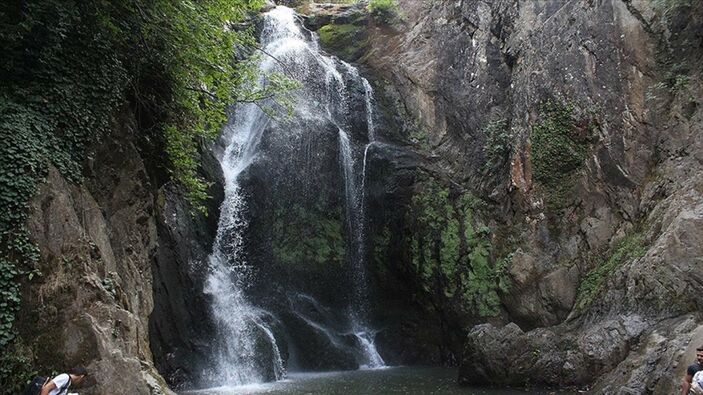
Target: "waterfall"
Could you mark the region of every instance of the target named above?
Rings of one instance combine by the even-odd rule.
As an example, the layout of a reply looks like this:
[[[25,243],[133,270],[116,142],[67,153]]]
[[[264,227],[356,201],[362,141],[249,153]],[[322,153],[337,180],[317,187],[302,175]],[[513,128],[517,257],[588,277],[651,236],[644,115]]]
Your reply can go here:
[[[366,78],[362,78],[363,88],[364,86],[365,105],[367,124],[368,136],[369,144],[376,140],[375,132],[375,128],[373,108],[373,90],[370,84]]]
[[[216,238],[208,262],[210,266],[204,289],[211,299],[211,312],[216,328],[215,351],[212,356],[212,366],[207,368],[211,382],[223,385],[241,385],[285,378],[286,372],[279,329],[281,325],[274,314],[259,306],[247,296],[247,287],[256,275],[255,268],[247,262],[246,244],[249,221],[247,214],[248,197],[240,178],[259,159],[262,137],[276,120],[272,120],[261,108],[267,105],[275,106],[274,102],[237,105],[223,133],[223,140],[227,146],[220,161],[225,179],[225,196],[222,205]],[[311,125],[335,124],[338,128],[339,152],[345,189],[346,213],[351,241],[348,252],[355,278],[349,327],[358,340],[358,353],[362,355],[360,362],[363,366],[376,367],[385,365],[374,347],[375,331],[369,329],[367,319],[368,299],[366,285],[363,184],[359,189],[359,177],[364,183],[365,174],[358,175],[355,156],[354,141],[345,130],[348,126],[348,102],[344,77],[338,68],[343,65],[358,83],[358,71],[351,66],[321,53],[316,42],[301,29],[294,12],[286,7],[279,6],[264,14],[264,22],[260,40],[265,52],[258,66],[260,72],[259,85],[266,85],[265,74],[272,72],[283,72],[301,81],[304,85],[300,92],[294,94],[294,120],[301,120]],[[363,79],[359,82],[364,85],[369,140],[374,138],[372,91],[367,81]],[[290,133],[282,140],[292,139],[293,134],[307,134],[306,128],[278,128],[279,133]],[[315,160],[309,142],[300,144],[304,147],[302,155],[309,161]],[[365,149],[362,173],[366,170]],[[311,326],[317,324],[308,319]]]
[[[346,210],[350,235],[358,236],[359,219],[359,210],[358,191],[355,180],[353,155],[348,135],[343,129],[339,128],[339,149],[343,175],[344,179],[345,192]]]
[[[369,83],[365,78],[361,78],[364,94],[367,125],[367,132],[369,141],[364,148],[361,175],[361,184],[360,189],[356,181],[355,164],[352,149],[348,135],[343,129],[339,128],[339,145],[341,162],[345,181],[345,193],[347,220],[352,240],[352,244],[350,260],[352,265],[354,285],[353,294],[353,304],[350,314],[353,332],[360,344],[363,356],[362,366],[368,368],[376,368],[385,366],[385,362],[378,353],[374,343],[375,332],[368,328],[368,286],[366,276],[366,246],[365,185],[368,150],[375,139],[375,132],[373,118],[373,91]],[[359,78],[358,70],[345,62],[344,65],[354,77]]]
[[[352,244],[350,260],[352,265],[354,286],[352,298],[353,303],[350,313],[352,331],[360,345],[363,356],[362,367],[367,368],[377,368],[385,366],[385,362],[378,353],[374,342],[375,332],[368,328],[368,297],[365,262],[365,224],[363,194],[360,201],[359,196],[359,190],[355,182],[354,169],[354,162],[348,136],[345,131],[339,128],[339,139],[340,153],[345,183],[346,208],[349,228],[352,236]]]
[[[236,106],[234,121],[227,126],[223,134],[228,141],[221,162],[225,183],[225,197],[222,204],[217,234],[209,260],[210,270],[204,291],[212,296],[212,313],[216,323],[219,346],[211,373],[212,380],[221,384],[238,385],[261,382],[272,378],[278,380],[285,376],[284,364],[277,342],[270,324],[272,317],[270,313],[253,305],[245,295],[246,284],[250,282],[254,270],[247,263],[243,253],[245,232],[247,231],[246,198],[239,183],[239,177],[255,160],[262,134],[271,121],[270,117],[257,105],[249,103]],[[261,41],[270,57],[264,57],[259,65],[261,77],[258,83],[263,85],[265,73],[276,70],[280,59],[296,60],[300,51],[308,51],[303,35],[296,25],[293,13],[278,7],[265,15]],[[260,355],[262,338],[267,344],[271,355],[269,363]],[[341,76],[330,71],[327,77],[341,81]]]
[[[236,107],[237,119],[225,128],[224,135],[228,140],[221,164],[225,180],[225,197],[222,204],[217,234],[209,260],[210,273],[206,281],[205,292],[212,296],[212,314],[217,326],[218,348],[210,375],[212,381],[230,385],[239,385],[265,381],[267,377],[261,368],[258,355],[257,341],[262,332],[268,340],[273,354],[272,369],[275,380],[284,377],[284,364],[274,337],[264,318],[269,314],[253,305],[247,300],[244,291],[252,272],[243,255],[244,235],[247,229],[247,220],[245,216],[246,200],[239,182],[239,177],[255,159],[262,134],[271,119],[255,104],[245,104]],[[267,39],[266,50],[276,53],[286,50],[270,18],[267,17],[263,37]],[[263,71],[271,70],[272,62],[266,58],[258,67]]]
[[[362,170],[362,210],[365,210],[365,196],[367,160],[369,150],[376,140],[373,106],[373,102],[374,98],[373,93],[373,89],[366,78],[362,78],[362,81],[364,89],[365,105],[367,125],[367,130],[368,142],[364,148]]]

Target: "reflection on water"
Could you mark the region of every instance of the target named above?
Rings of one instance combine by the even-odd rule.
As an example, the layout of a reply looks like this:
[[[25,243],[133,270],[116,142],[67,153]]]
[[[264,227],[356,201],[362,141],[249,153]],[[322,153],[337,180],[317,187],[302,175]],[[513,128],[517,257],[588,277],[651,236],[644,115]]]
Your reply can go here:
[[[511,395],[540,394],[545,395],[554,393],[542,391],[523,391],[508,389],[473,388],[461,387],[457,384],[457,369],[438,368],[396,367],[383,369],[320,373],[290,373],[286,380],[276,382],[234,387],[224,387],[182,392],[181,395],[232,395],[255,394],[314,394],[345,395],[386,394],[451,395],[455,394],[472,395]]]

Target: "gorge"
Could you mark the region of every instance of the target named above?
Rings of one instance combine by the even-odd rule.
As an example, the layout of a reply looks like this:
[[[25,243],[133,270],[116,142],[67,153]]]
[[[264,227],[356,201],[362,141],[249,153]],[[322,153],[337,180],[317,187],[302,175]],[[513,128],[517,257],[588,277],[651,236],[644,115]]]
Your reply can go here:
[[[22,37],[25,55],[9,56],[4,69],[25,65],[6,85],[9,99],[31,90],[21,74],[35,67],[36,93],[0,105],[3,122],[3,191],[23,190],[17,175],[46,167],[29,199],[22,229],[3,226],[3,273],[17,272],[0,283],[4,304],[17,286],[17,311],[10,322],[11,336],[1,332],[3,386],[10,388],[11,377],[84,365],[97,376],[80,394],[246,393],[260,387],[278,393],[353,391],[372,394],[386,391],[460,393],[476,386],[498,386],[497,393],[582,390],[595,394],[673,394],[703,337],[700,294],[703,289],[703,83],[703,2],[681,0],[412,1],[215,1],[202,3],[245,7],[225,22],[225,31],[251,33],[226,42],[229,63],[254,65],[235,77],[238,89],[263,94],[234,97],[223,112],[223,127],[212,119],[204,123],[213,136],[191,136],[194,175],[203,182],[203,198],[195,204],[178,172],[169,127],[163,108],[179,102],[176,88],[155,77],[167,73],[169,61],[129,68],[62,66],[69,38],[94,45],[102,63],[119,63],[108,54],[134,50],[172,52],[170,41],[151,41],[156,27],[132,30],[164,12],[134,0],[78,9],[75,28],[69,11],[54,12],[55,2],[34,2],[3,13],[23,22],[58,17],[56,38],[41,29],[0,38]],[[99,71],[85,86],[113,91],[104,78],[119,80],[127,95],[103,100],[106,94],[58,100],[72,83],[70,67],[79,75]],[[207,73],[191,72],[200,85],[187,85],[196,107],[206,110],[219,90]],[[52,108],[52,102],[73,103],[105,124],[86,126],[91,139],[68,133],[76,109]],[[46,149],[27,144],[23,127],[51,135]],[[113,30],[122,35],[136,31],[134,42],[103,45],[97,40]],[[213,42],[217,36],[196,33],[189,18],[175,32]],[[45,127],[35,121],[44,112],[69,117]],[[18,62],[35,48],[53,61]],[[18,162],[17,152],[39,152],[41,162]],[[97,21],[100,33],[83,33],[91,16]],[[36,249],[13,247],[23,233]],[[17,207],[2,202],[1,213],[8,219]],[[219,58],[197,55],[209,70]],[[40,67],[58,67],[58,79]],[[77,166],[65,165],[75,150]],[[29,116],[16,109],[37,106]],[[327,387],[314,387],[321,376]]]

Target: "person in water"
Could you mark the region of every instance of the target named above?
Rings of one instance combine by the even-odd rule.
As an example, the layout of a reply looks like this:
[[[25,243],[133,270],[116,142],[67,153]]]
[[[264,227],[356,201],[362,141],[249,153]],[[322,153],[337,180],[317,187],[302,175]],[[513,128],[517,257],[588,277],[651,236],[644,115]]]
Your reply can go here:
[[[681,395],[688,395],[691,388],[692,380],[694,375],[699,371],[703,370],[703,345],[696,349],[696,360],[693,364],[689,365],[682,381],[682,388]]]
[[[81,384],[87,376],[88,374],[86,369],[81,367],[77,367],[70,370],[68,373],[60,374],[49,381],[42,387],[40,395],[63,395],[67,394],[69,388],[73,385],[77,386]]]

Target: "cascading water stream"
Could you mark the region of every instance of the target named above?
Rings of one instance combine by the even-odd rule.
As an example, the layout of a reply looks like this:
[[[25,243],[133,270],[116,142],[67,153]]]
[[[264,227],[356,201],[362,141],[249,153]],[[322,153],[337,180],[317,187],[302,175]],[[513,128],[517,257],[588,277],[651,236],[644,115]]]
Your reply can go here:
[[[348,228],[352,239],[349,261],[352,263],[354,286],[352,298],[353,302],[350,311],[351,328],[359,343],[363,356],[362,368],[377,368],[384,367],[385,363],[375,347],[375,332],[368,327],[368,316],[369,303],[368,286],[366,276],[366,243],[365,188],[367,159],[368,151],[375,139],[375,130],[373,110],[373,90],[368,80],[360,76],[357,68],[345,62],[341,63],[355,80],[360,80],[364,89],[364,107],[366,114],[368,143],[364,146],[361,175],[361,186],[358,186],[355,168],[355,161],[348,133],[339,127],[339,147],[341,163],[345,182],[345,198]]]
[[[354,270],[354,277],[353,304],[350,314],[350,318],[352,322],[352,330],[360,345],[364,359],[362,366],[366,368],[375,368],[384,367],[385,363],[375,347],[375,332],[368,328],[368,316],[369,303],[368,286],[366,276],[366,244],[365,187],[367,158],[368,150],[375,139],[375,129],[373,115],[373,89],[365,78],[359,76],[359,71],[348,63],[342,63],[355,78],[360,78],[364,89],[364,96],[367,126],[367,134],[369,142],[364,146],[361,176],[361,187],[357,183],[352,148],[348,135],[343,129],[339,127],[339,148],[345,182],[345,195],[348,223],[353,242],[350,259]]]
[[[365,105],[367,120],[368,135],[369,143],[373,143],[376,139],[375,132],[375,127],[373,107],[373,89],[370,84],[366,78],[362,78],[363,88],[364,86]]]
[[[259,364],[257,353],[257,338],[262,332],[269,341],[273,355],[272,368],[275,380],[284,377],[284,364],[274,337],[264,320],[267,312],[253,306],[246,298],[244,289],[252,270],[247,264],[243,255],[244,233],[248,227],[245,215],[246,201],[239,183],[239,177],[254,160],[262,133],[271,120],[260,108],[252,104],[238,106],[236,111],[238,115],[234,123],[227,127],[224,134],[229,140],[221,161],[225,182],[225,197],[222,204],[217,234],[209,260],[210,270],[204,291],[212,296],[212,313],[217,325],[219,345],[211,376],[213,381],[230,385],[239,385],[265,381],[265,377]],[[275,53],[285,49],[284,44],[275,34],[267,17],[267,28],[263,37],[267,39],[266,50]],[[271,69],[272,63],[267,59],[258,66],[264,72]]]
[[[365,104],[367,124],[367,128],[368,142],[364,148],[362,170],[362,205],[361,209],[365,211],[366,175],[368,151],[375,142],[376,141],[373,105],[373,89],[366,78],[362,78],[363,87],[364,87]]]
[[[246,261],[245,243],[248,228],[247,197],[239,178],[257,159],[262,136],[273,121],[261,108],[266,103],[237,105],[232,120],[222,135],[227,145],[221,160],[225,181],[225,197],[222,205],[217,234],[209,260],[209,271],[204,291],[211,296],[211,308],[216,328],[216,352],[213,356],[213,366],[209,367],[211,382],[225,385],[240,385],[280,379],[285,376],[285,365],[276,336],[277,319],[273,314],[258,306],[246,296],[246,287],[251,281],[255,271]],[[366,314],[368,307],[364,258],[364,207],[363,186],[359,189],[359,175],[355,171],[353,143],[345,130],[347,105],[344,78],[336,66],[341,62],[320,53],[316,42],[303,33],[292,10],[285,7],[277,7],[265,14],[261,42],[267,55],[258,65],[262,76],[273,71],[283,71],[304,83],[303,90],[294,97],[294,119],[307,120],[313,124],[335,124],[339,130],[339,156],[342,163],[349,228],[354,247],[349,250],[355,274],[351,329],[358,339],[363,366],[376,367],[385,365],[374,347],[374,331],[368,329]],[[372,92],[366,80],[362,80],[365,90],[366,107],[369,139],[373,138]],[[345,63],[353,72],[358,79],[358,71]],[[285,133],[297,133],[294,129],[284,129]],[[361,180],[365,178],[365,157]],[[310,155],[311,148],[307,146],[305,155]],[[265,77],[261,77],[259,84],[265,84]],[[320,80],[320,73],[324,73],[324,79]]]
[[[363,152],[363,156],[361,178],[361,199],[359,203],[359,230],[357,234],[359,247],[360,263],[363,272],[365,271],[366,247],[366,235],[365,231],[367,226],[366,219],[366,189],[367,159],[369,150],[374,143],[376,139],[373,106],[373,90],[367,79],[362,77],[364,91],[368,142],[365,146]],[[361,345],[367,360],[366,368],[377,368],[384,367],[385,363],[376,348],[374,343],[375,333],[357,321],[356,326],[355,334]],[[365,309],[368,302],[368,295],[364,285],[361,297],[364,301],[362,307]],[[363,281],[367,281],[364,276]]]
[[[353,305],[351,311],[352,330],[359,342],[364,359],[362,366],[366,368],[378,368],[386,365],[376,349],[374,342],[375,333],[367,327],[368,296],[365,263],[365,224],[363,194],[360,201],[359,191],[354,174],[354,162],[349,138],[346,132],[339,128],[339,148],[345,182],[345,192],[348,223],[353,242],[351,259],[354,271]]]

